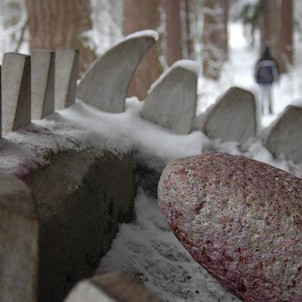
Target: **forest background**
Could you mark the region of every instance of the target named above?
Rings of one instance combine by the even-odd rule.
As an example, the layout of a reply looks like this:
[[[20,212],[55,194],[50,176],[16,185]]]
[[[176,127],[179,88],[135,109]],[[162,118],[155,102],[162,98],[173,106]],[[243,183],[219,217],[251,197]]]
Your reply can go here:
[[[201,71],[199,90],[199,97],[204,99],[198,110],[203,111],[217,96],[211,93],[206,93],[207,89],[217,90],[217,85],[225,90],[225,77],[232,77],[233,72],[229,60],[243,60],[239,53],[238,58],[230,53],[230,41],[239,41],[243,37],[245,41],[244,50],[247,54],[252,51],[259,56],[264,45],[269,45],[281,68],[283,74],[288,76],[287,84],[291,82],[295,68],[299,65],[302,57],[297,50],[300,46],[302,38],[302,2],[297,0],[123,0],[0,0],[0,63],[4,52],[14,52],[28,53],[35,48],[54,49],[61,47],[74,47],[80,50],[80,77],[94,60],[126,35],[139,30],[154,29],[160,33],[159,41],[142,61],[133,79],[128,95],[144,100],[152,83],[159,77],[161,73],[179,59],[191,59],[200,63]],[[243,58],[249,61],[250,66],[254,63],[255,55],[246,56]],[[232,30],[232,24],[239,24],[242,32]],[[238,84],[228,80],[229,84]],[[212,100],[206,100],[210,96]]]

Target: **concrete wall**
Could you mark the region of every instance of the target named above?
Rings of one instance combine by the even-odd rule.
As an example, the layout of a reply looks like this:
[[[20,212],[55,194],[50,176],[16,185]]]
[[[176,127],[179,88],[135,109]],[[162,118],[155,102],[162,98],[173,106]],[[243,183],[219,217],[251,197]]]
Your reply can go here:
[[[131,154],[125,154],[120,157],[108,151],[92,148],[79,152],[71,150],[60,153],[51,158],[50,164],[38,169],[30,174],[23,177],[32,189],[40,223],[40,231],[39,248],[38,301],[49,302],[61,301],[76,282],[93,274],[99,263],[100,259],[109,249],[118,229],[118,222],[129,222],[133,217],[133,202],[135,193]]]

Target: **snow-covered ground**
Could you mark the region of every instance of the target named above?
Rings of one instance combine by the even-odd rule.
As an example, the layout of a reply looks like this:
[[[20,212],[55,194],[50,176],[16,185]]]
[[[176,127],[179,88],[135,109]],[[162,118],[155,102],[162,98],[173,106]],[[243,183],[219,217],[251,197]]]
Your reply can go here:
[[[113,271],[121,271],[129,273],[140,278],[148,288],[154,291],[162,301],[176,302],[187,301],[197,302],[236,301],[235,297],[228,292],[194,261],[188,253],[177,240],[164,221],[155,199],[147,195],[142,188],[138,188],[138,192],[135,202],[137,216],[136,220],[129,224],[122,224],[111,249],[101,261],[97,273]],[[110,140],[114,141],[112,149],[118,144],[120,150],[134,148],[136,156],[141,156],[140,160],[145,160],[148,166],[158,170],[159,159],[163,162],[167,163],[177,158],[193,155],[210,150],[239,154],[262,161],[302,177],[302,165],[297,165],[292,162],[281,159],[274,159],[258,139],[252,139],[242,148],[235,142],[220,143],[216,141],[211,141],[200,132],[196,131],[188,135],[176,135],[171,132],[140,118],[139,113],[143,104],[135,99],[128,99],[126,106],[126,112],[119,114],[100,112],[94,108],[80,102],[69,108],[53,115],[44,120],[35,122],[39,126],[57,129],[58,134],[63,131],[55,123],[64,124],[77,138],[84,135],[91,137],[86,142],[96,139],[104,141],[106,146],[110,146]],[[198,113],[203,111],[231,86],[235,85],[241,87],[249,89],[257,94],[257,88],[253,79],[253,67],[257,57],[256,51],[248,48],[241,31],[241,26],[235,24],[231,27],[230,60],[225,66],[221,78],[217,83],[200,78],[199,87],[200,100],[198,108]],[[274,95],[275,115],[263,117],[263,124],[267,125],[287,104],[300,97],[302,88],[298,66],[288,76],[283,76],[274,89]],[[24,129],[7,136],[15,139],[16,143],[21,142],[28,133],[23,135]],[[57,149],[64,140],[54,141],[54,145]],[[78,131],[74,125],[93,131]],[[55,118],[59,115],[60,119]]]
[[[155,199],[149,196],[142,188],[138,188],[138,192],[135,202],[137,216],[136,220],[129,224],[122,224],[111,249],[101,261],[97,273],[116,271],[126,272],[137,277],[163,301],[175,302],[190,301],[214,302],[219,301],[237,301],[235,297],[219,284],[202,268],[196,263],[177,240],[164,221]],[[135,99],[129,99],[126,104],[127,112],[120,114],[113,114],[100,112],[85,104],[79,103],[71,108],[61,112],[62,117],[79,125],[100,133],[116,136],[123,136],[125,141],[131,141],[135,150],[145,158],[148,158],[148,166],[157,168],[158,158],[168,162],[177,158],[197,154],[210,149],[218,151],[244,155],[270,164],[302,177],[302,165],[296,165],[290,161],[274,159],[271,155],[263,146],[260,140],[255,139],[248,142],[244,148],[240,148],[234,141],[221,144],[217,141],[211,141],[198,131],[184,136],[176,135],[149,122],[142,120],[139,116],[142,104]],[[235,24],[232,28],[231,41],[230,62],[226,65],[220,81],[216,83],[201,79],[199,88],[201,96],[198,112],[202,112],[220,95],[229,87],[234,85],[249,89],[257,94],[257,88],[253,80],[253,67],[257,57],[256,51],[248,49],[239,27]],[[284,107],[296,98],[300,97],[297,73],[293,70],[290,75],[282,78],[275,88],[274,93],[275,115],[263,117],[263,125],[268,125]]]

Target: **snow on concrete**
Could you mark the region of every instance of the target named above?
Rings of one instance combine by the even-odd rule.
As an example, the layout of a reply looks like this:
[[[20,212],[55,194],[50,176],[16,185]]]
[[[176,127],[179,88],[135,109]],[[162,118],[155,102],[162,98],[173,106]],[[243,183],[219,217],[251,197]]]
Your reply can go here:
[[[143,30],[135,32],[126,36],[122,41],[123,43],[123,41],[135,38],[148,37],[152,37],[156,42],[159,38],[159,35],[157,31],[150,29],[146,30]]]
[[[177,60],[173,65],[163,72],[160,76],[156,81],[152,83],[148,92],[149,95],[155,87],[157,87],[163,80],[173,69],[178,68],[182,68],[187,70],[190,71],[198,76],[200,75],[200,68],[198,62],[191,60]]]

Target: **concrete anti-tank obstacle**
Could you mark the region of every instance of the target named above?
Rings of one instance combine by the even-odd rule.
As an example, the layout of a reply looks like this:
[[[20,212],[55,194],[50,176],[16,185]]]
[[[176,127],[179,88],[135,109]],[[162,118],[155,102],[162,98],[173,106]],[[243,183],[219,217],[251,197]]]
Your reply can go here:
[[[11,176],[0,176],[0,281],[0,301],[11,302],[19,301],[30,302],[36,301],[37,273],[38,249],[38,221],[34,204],[31,193],[24,183],[15,177]]]
[[[125,112],[125,100],[127,95],[127,91],[133,75],[139,63],[149,48],[154,44],[158,37],[157,32],[150,30],[135,33],[126,37],[124,40],[109,50],[94,62],[83,77],[79,84],[78,88],[77,97],[83,101],[104,111],[115,113]]]
[[[255,137],[257,134],[259,126],[259,113],[257,104],[254,96],[251,92],[237,87],[232,87],[223,95],[218,100],[205,114],[200,130],[212,139],[219,139],[222,141],[236,141],[243,145],[250,137]]]
[[[171,130],[178,134],[187,134],[191,132],[193,120],[195,118],[197,102],[197,79],[199,71],[197,63],[189,60],[180,60],[170,67],[151,87],[151,89],[145,101],[140,115],[145,119],[155,123],[163,127]]]
[[[16,53],[5,53],[3,57],[2,76],[2,129],[3,133],[8,133],[29,125],[31,120],[31,75],[30,56]]]
[[[77,284],[64,301],[65,302],[135,302],[159,302],[159,300],[136,279],[125,274],[119,273],[112,273],[94,277],[94,278],[82,281]]]
[[[279,117],[273,124],[270,128],[267,135],[264,139],[264,144],[269,151],[276,157],[283,155],[287,158],[297,163],[302,162],[302,137],[301,133],[302,125],[302,104],[297,102],[293,104],[286,107]]]
[[[55,110],[59,110],[64,109],[74,104],[75,102],[77,86],[77,82],[79,63],[79,50],[70,48],[57,48],[55,56]]]
[[[31,92],[32,100],[31,105],[31,109],[32,119],[41,119],[50,114],[54,113],[54,101],[55,67],[55,55],[54,51],[48,50],[37,49],[33,51],[31,57],[31,84],[32,82]]]

